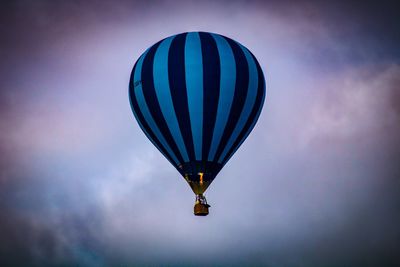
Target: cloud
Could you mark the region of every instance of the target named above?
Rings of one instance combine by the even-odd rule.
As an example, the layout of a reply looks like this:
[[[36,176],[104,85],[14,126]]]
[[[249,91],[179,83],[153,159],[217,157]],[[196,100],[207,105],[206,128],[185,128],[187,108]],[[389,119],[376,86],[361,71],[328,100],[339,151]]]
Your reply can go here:
[[[330,75],[315,85],[316,89],[315,102],[311,109],[308,119],[304,123],[301,134],[304,141],[308,143],[318,139],[323,143],[327,143],[327,140],[334,144],[337,138],[341,142],[346,142],[353,143],[358,141],[354,139],[367,138],[381,139],[382,131],[393,131],[394,136],[399,130],[399,113],[393,96],[398,93],[400,66],[396,65],[385,65],[381,66],[370,66],[352,69],[338,74],[334,77]]]
[[[6,5],[7,15],[1,17],[10,27],[1,29],[6,37],[0,52],[4,54],[0,96],[0,197],[0,226],[4,233],[0,240],[0,262],[5,265],[70,265],[93,266],[126,265],[214,265],[311,266],[376,265],[395,266],[399,261],[396,251],[399,244],[398,178],[399,174],[399,63],[391,44],[394,39],[389,28],[386,33],[391,41],[379,42],[379,34],[368,32],[371,19],[382,29],[386,20],[376,21],[369,9],[344,8],[340,5],[305,2],[302,7],[258,1],[210,2],[204,3],[164,1],[148,4],[143,2],[93,3],[68,2],[55,5],[45,1],[31,3],[18,1]],[[207,218],[195,218],[192,214],[194,197],[188,185],[146,138],[134,120],[127,97],[127,84],[134,61],[149,45],[168,35],[187,30],[209,30],[233,37],[250,48],[262,64],[267,80],[267,99],[260,119],[252,134],[222,171],[207,192],[212,212]]]

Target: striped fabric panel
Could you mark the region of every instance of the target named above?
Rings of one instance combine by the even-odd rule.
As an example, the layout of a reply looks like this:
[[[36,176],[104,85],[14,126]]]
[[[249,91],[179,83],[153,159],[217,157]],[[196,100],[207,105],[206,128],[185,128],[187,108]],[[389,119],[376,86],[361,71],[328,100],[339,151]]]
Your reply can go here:
[[[153,69],[154,59],[155,53],[158,48],[160,43],[156,43],[158,44],[150,48],[150,49],[143,61],[142,74],[142,78],[144,101],[149,108],[150,112],[162,134],[176,156],[179,162],[184,162],[183,158],[177,146],[164,118],[164,115],[161,110],[160,105],[157,98],[154,85]]]
[[[258,77],[257,68],[255,63],[253,59],[248,50],[239,44],[240,47],[244,53],[249,67],[248,69],[249,75],[249,80],[246,98],[243,109],[241,113],[238,121],[227,143],[219,159],[218,158],[218,163],[221,163],[230,149],[231,149],[233,144],[237,139],[240,133],[244,127],[246,122],[249,120],[255,119],[249,116],[255,104],[258,86]]]
[[[215,161],[219,159],[237,123],[244,106],[244,103],[246,98],[249,79],[248,66],[246,58],[242,50],[236,42],[228,38],[225,38],[228,42],[233,52],[236,64],[236,79],[234,96],[227,123],[224,130],[223,134],[213,161]]]
[[[211,34],[216,43],[219,55],[220,65],[220,83],[219,92],[220,96],[218,101],[215,124],[213,132],[211,144],[208,156],[208,161],[213,161],[224,130],[229,116],[233,100],[235,90],[236,70],[236,65],[234,56],[232,50],[229,45],[225,38],[221,36],[216,34]]]
[[[180,129],[171,96],[171,92],[169,87],[168,68],[168,54],[170,45],[173,39],[173,37],[164,40],[159,46],[154,56],[153,73],[154,85],[158,103],[159,103],[163,116],[171,133],[175,143],[176,143],[183,158],[185,163],[189,161],[187,152]]]
[[[257,92],[256,101],[252,109],[250,116],[241,132],[231,148],[225,157],[221,162],[224,166],[226,164],[245,140],[253,129],[259,118],[265,99],[266,94],[265,91],[265,79],[261,68],[258,62],[254,56],[250,53],[255,63],[257,68],[258,78],[258,87]]]
[[[138,99],[142,100],[143,96],[141,80],[142,63],[147,54],[147,50],[139,59],[135,65],[132,72],[130,82],[129,90],[131,107],[134,114],[141,128],[149,139],[166,158],[174,165],[179,163],[178,159],[172,151],[168,144],[159,130],[150,113],[146,104],[142,101],[138,102]]]
[[[171,44],[169,51],[168,66],[169,86],[171,93],[172,99],[180,129],[182,134],[189,159],[191,161],[195,159],[195,155],[192,134],[188,103],[188,96],[186,86],[185,65],[184,50],[186,37],[186,33],[182,34],[176,35]]]
[[[221,87],[220,87],[221,67],[219,53],[216,42],[211,34],[202,32],[199,33],[201,41],[203,68],[203,84],[204,88],[203,105],[203,114],[204,119],[203,124],[203,133],[202,156],[202,161],[207,161],[210,150],[211,142],[215,127]],[[228,75],[232,75],[230,72]]]
[[[203,128],[203,67],[201,45],[199,33],[192,32],[187,34],[186,38],[184,55],[185,61],[185,68],[186,86],[188,101],[189,113],[191,125],[192,135],[195,153],[195,160],[202,160],[202,146],[203,136],[202,137]]]

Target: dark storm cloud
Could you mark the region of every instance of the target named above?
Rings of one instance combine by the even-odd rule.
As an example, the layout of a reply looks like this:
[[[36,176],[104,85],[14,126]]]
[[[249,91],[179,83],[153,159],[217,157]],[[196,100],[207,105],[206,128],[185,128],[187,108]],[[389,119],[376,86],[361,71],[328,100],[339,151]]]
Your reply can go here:
[[[176,1],[10,1],[1,3],[0,26],[1,35],[0,50],[0,198],[0,266],[64,266],[157,265],[198,266],[202,265],[323,266],[396,266],[400,260],[396,252],[400,242],[400,209],[399,205],[400,149],[399,55],[398,10],[389,2],[354,2],[224,1],[220,2]],[[218,32],[236,39],[250,48],[260,61],[267,78],[267,99],[260,120],[253,133],[223,170],[207,193],[212,206],[210,217],[200,219],[192,216],[192,195],[184,181],[146,140],[133,120],[127,97],[127,84],[134,61],[149,45],[170,34],[193,30],[204,30]]]

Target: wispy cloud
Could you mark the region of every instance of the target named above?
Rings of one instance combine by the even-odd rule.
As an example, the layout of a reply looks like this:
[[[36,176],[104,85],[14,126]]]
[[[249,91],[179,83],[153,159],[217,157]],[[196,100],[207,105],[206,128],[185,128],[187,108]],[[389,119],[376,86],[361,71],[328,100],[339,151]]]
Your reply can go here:
[[[303,1],[301,6],[260,1],[190,2],[160,1],[152,3],[123,1],[116,3],[68,2],[56,5],[47,1],[31,2],[17,1],[4,4],[2,31],[6,37],[0,52],[5,57],[0,69],[2,75],[0,97],[0,197],[0,227],[4,233],[0,239],[0,263],[7,265],[64,265],[98,266],[123,265],[214,265],[311,266],[376,265],[395,266],[399,261],[396,251],[399,244],[398,176],[400,117],[399,99],[400,77],[399,59],[392,45],[395,41],[392,28],[388,26],[385,37],[392,39],[382,41],[379,33],[387,21],[380,15],[376,26],[370,28],[371,6],[360,9],[339,4],[321,4]],[[196,218],[192,215],[193,194],[184,180],[151,144],[139,128],[130,110],[127,91],[130,72],[135,60],[149,46],[168,35],[191,30],[213,31],[232,37],[249,47],[260,61],[267,79],[267,97],[263,112],[253,133],[221,172],[207,192],[212,208],[209,217]]]

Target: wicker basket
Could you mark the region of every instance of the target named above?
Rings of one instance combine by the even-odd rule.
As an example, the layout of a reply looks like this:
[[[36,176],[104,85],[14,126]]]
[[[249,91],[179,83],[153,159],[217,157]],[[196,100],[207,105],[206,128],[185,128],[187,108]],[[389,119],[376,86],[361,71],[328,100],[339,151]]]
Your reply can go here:
[[[209,205],[205,204],[202,204],[198,202],[196,202],[194,206],[194,215],[199,216],[205,216],[209,214]]]

